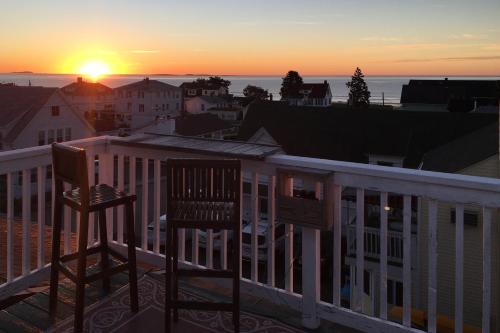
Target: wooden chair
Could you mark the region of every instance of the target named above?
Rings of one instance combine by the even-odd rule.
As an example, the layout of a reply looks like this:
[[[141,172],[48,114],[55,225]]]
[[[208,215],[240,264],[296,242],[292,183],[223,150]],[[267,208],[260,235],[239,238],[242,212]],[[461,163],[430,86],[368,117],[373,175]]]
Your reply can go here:
[[[166,308],[165,312],[167,333],[171,332],[171,310],[173,310],[174,322],[178,322],[178,308],[189,309],[211,311],[231,311],[233,316],[234,331],[239,333],[239,311],[240,253],[240,206],[241,164],[239,160],[168,159],[167,163],[167,248],[166,261]],[[220,230],[232,230],[233,240],[231,255],[233,262],[232,269],[182,269],[178,267],[178,228],[197,229],[202,228]],[[232,303],[183,301],[178,301],[178,285],[180,276],[216,278],[227,278],[233,281]]]
[[[83,328],[83,319],[85,284],[102,279],[104,291],[109,291],[110,285],[110,276],[128,269],[129,273],[131,308],[133,312],[138,312],[137,276],[134,225],[133,203],[136,199],[136,195],[129,195],[106,184],[101,184],[89,187],[86,155],[85,150],[61,144],[55,143],[52,145],[53,167],[53,175],[55,182],[55,195],[53,227],[51,275],[50,280],[50,303],[49,308],[51,319],[55,318],[57,304],[58,282],[59,272],[66,276],[76,284],[76,290],[74,332],[81,332]],[[128,259],[108,247],[105,209],[125,204],[126,215],[128,250]],[[78,252],[60,257],[60,237],[64,204],[80,212]],[[100,239],[100,245],[87,248],[89,215],[90,212],[98,212]],[[101,271],[89,275],[86,274],[86,256],[101,252]],[[64,263],[77,259],[77,269],[76,273]],[[110,266],[108,254],[120,261],[118,265]],[[62,186],[66,182],[73,186],[72,190],[64,191]]]

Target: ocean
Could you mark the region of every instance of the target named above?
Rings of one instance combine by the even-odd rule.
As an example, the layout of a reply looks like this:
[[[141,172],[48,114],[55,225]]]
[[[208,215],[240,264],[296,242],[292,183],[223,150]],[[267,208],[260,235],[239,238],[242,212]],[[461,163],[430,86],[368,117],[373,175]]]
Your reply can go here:
[[[396,105],[400,102],[401,91],[403,85],[408,83],[410,79],[443,79],[444,77],[437,77],[370,76],[364,77],[371,93],[371,103],[382,103],[383,94],[385,104]],[[30,81],[32,85],[52,87],[62,87],[76,80],[77,75],[63,74],[45,74],[18,73],[14,74],[0,74],[0,83],[14,83],[18,85],[28,85]],[[274,99],[279,99],[279,92],[281,85],[282,78],[279,76],[222,76],[223,78],[231,81],[230,92],[237,96],[241,96],[245,87],[249,84],[259,86],[267,90],[274,95]],[[337,102],[343,102],[347,101],[348,90],[345,83],[350,80],[350,76],[304,76],[304,82],[320,83],[327,79],[332,89],[333,100]],[[146,75],[110,75],[98,81],[112,88],[143,79]],[[177,86],[184,82],[195,80],[199,76],[187,75],[183,76],[165,75],[151,75],[148,77]],[[500,80],[500,77],[450,77],[450,79],[491,80]]]

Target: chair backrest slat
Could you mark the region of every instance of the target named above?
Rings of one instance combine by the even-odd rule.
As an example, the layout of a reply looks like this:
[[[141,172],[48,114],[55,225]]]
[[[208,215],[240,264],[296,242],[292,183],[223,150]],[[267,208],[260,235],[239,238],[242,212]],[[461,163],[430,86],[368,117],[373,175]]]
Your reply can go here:
[[[74,187],[80,188],[80,193],[82,204],[88,202],[88,194],[89,186],[86,154],[84,149],[58,143],[52,143],[53,175],[56,185],[56,194],[61,194],[62,188],[64,182],[68,183]]]
[[[169,159],[167,162],[167,182],[168,192],[167,199],[185,201],[202,201],[225,202],[233,202],[239,195],[239,183],[241,168],[241,164],[239,160],[215,160],[193,159]]]

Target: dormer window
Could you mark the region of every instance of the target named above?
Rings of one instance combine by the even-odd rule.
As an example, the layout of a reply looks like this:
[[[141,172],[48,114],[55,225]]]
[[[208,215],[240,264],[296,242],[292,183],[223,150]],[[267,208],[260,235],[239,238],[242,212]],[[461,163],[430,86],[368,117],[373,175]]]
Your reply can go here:
[[[54,118],[55,117],[60,115],[60,107],[58,106],[52,106],[51,109],[51,114]]]

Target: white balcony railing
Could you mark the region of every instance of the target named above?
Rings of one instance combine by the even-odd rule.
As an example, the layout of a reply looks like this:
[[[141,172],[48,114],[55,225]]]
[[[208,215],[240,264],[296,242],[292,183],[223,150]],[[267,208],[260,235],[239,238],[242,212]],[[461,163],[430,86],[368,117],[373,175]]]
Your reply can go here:
[[[456,213],[454,247],[450,259],[455,262],[454,311],[455,332],[463,332],[464,310],[473,305],[464,302],[464,205],[473,203],[482,207],[482,244],[476,245],[482,252],[482,281],[477,281],[482,287],[480,325],[483,332],[490,332],[492,318],[496,316],[492,302],[492,223],[494,210],[500,206],[500,180],[451,174],[446,174],[274,154],[262,160],[242,160],[243,172],[252,178],[250,207],[242,207],[250,212],[252,226],[250,275],[241,279],[242,290],[301,312],[304,326],[312,328],[317,327],[321,318],[368,332],[436,332],[438,309],[437,237],[438,225],[438,202],[453,203]],[[4,298],[47,278],[49,267],[44,241],[45,229],[51,224],[45,191],[47,169],[51,163],[50,146],[43,146],[0,153],[0,175],[5,176],[6,228],[6,259],[1,270],[6,272],[5,281],[0,287],[0,298]],[[98,182],[106,182],[141,195],[136,205],[136,229],[141,238],[138,250],[138,259],[162,267],[165,261],[161,233],[160,216],[165,214],[162,191],[162,162],[171,157],[214,157],[202,153],[167,149],[150,145],[136,145],[124,139],[100,137],[70,142],[86,149],[89,156],[97,156],[96,163],[89,157],[89,174],[98,176]],[[332,294],[329,300],[320,300],[321,284],[320,232],[302,227],[300,249],[294,239],[298,232],[292,225],[285,225],[284,250],[284,283],[277,277],[275,247],[274,237],[276,169],[290,167],[331,171],[330,184],[331,194],[317,189],[317,196],[326,194],[334,208],[332,261],[327,265],[333,273],[329,284]],[[403,195],[402,253],[391,253],[385,240],[395,237],[388,231],[387,213],[383,208],[380,212],[380,250],[374,251],[379,259],[380,282],[375,287],[380,295],[378,312],[374,315],[363,314],[364,258],[364,242],[356,242],[356,257],[355,296],[347,305],[341,301],[342,262],[341,229],[342,213],[341,204],[342,188],[356,189],[356,239],[362,239],[365,233],[364,212],[365,191],[379,193],[381,207],[387,206],[388,193]],[[227,254],[228,234],[221,234],[220,249],[214,249],[213,233],[209,231],[206,235],[204,251],[200,251],[198,232],[188,238],[184,232],[180,232],[179,257],[185,266],[228,266]],[[425,240],[427,269],[423,271],[425,283],[413,280],[411,260],[413,254],[411,222],[412,196],[428,202],[427,226]],[[388,261],[397,258],[402,263],[403,279],[403,301],[401,322],[388,321],[387,283]],[[257,228],[259,221],[259,182],[267,186],[267,232],[268,254],[264,265],[259,265]],[[123,210],[108,210],[108,237],[113,240],[112,246],[119,250],[124,250]],[[417,283],[426,287],[425,299],[420,301],[426,310],[427,325],[418,329],[412,327],[411,314],[417,303],[412,298],[412,286]],[[65,213],[64,233],[64,252],[68,253],[74,250],[71,245],[72,230],[77,230],[72,223],[71,213],[68,209]],[[15,189],[19,172],[22,179],[22,200],[20,222],[15,217]],[[98,241],[92,223],[89,235],[91,243]],[[31,178],[32,173],[36,174],[36,193],[32,193]],[[301,278],[294,283],[295,268],[301,268]],[[152,243],[148,238],[148,225],[153,222]],[[32,215],[32,195],[36,197],[36,210]],[[264,281],[259,280],[259,270],[265,269]],[[18,235],[13,232],[17,226],[23,231]],[[296,261],[299,251],[304,259]],[[30,248],[34,238],[36,250]],[[14,251],[20,243],[21,253]]]

